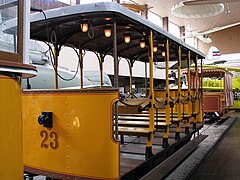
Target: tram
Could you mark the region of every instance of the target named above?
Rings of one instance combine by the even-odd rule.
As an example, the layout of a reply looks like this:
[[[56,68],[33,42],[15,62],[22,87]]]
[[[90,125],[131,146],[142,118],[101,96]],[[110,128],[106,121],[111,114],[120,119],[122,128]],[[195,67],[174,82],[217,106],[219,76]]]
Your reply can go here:
[[[5,179],[18,180],[23,179],[23,156],[22,121],[21,112],[22,108],[21,95],[21,79],[26,78],[30,78],[36,74],[36,70],[33,66],[26,64],[25,60],[24,51],[24,44],[23,37],[25,37],[24,33],[26,30],[23,26],[25,20],[24,18],[26,15],[23,8],[27,6],[28,2],[25,3],[24,1],[17,0],[15,1],[0,1],[0,10],[1,20],[0,27],[1,31],[0,46],[0,82],[1,86],[0,91],[0,117],[1,123],[0,127],[1,145],[0,151],[1,155],[0,166],[0,179]],[[15,20],[15,34],[11,35],[7,34],[2,31],[4,26],[5,22],[12,20],[14,18],[18,19],[17,23]]]
[[[54,83],[55,89],[24,90],[22,97],[24,157],[24,171],[30,175],[39,174],[58,179],[138,179],[169,155],[181,145],[185,144],[202,126],[201,89],[197,87],[192,90],[190,85],[187,90],[182,90],[178,81],[178,90],[169,90],[169,77],[168,66],[170,61],[177,61],[177,68],[180,76],[182,68],[188,68],[188,79],[190,83],[190,64],[194,63],[197,69],[197,60],[204,58],[204,54],[188,45],[147,20],[115,3],[96,3],[72,6],[31,14],[31,39],[48,42],[49,46],[53,45],[53,61],[55,72]],[[59,89],[57,68],[59,52],[64,45],[70,45],[79,50],[80,73],[79,88],[71,89]],[[99,88],[84,88],[82,72],[83,72],[83,60],[91,60],[83,57],[83,50],[94,51],[99,60],[100,78]],[[136,61],[146,64],[149,72],[150,86],[146,88],[147,98],[134,98],[132,88],[132,68]],[[130,82],[130,98],[119,99],[118,78],[119,61],[123,57],[129,62]],[[102,84],[102,75],[104,59],[108,55],[112,56],[114,63],[114,77],[113,88],[105,88]],[[161,90],[154,88],[153,76],[154,72],[154,62],[165,62],[166,68],[166,88]]]
[[[210,122],[221,119],[226,119],[228,116],[230,107],[233,106],[234,96],[233,98],[232,83],[232,75],[229,71],[224,68],[219,67],[215,66],[203,66],[203,68],[198,70],[202,75],[202,82],[201,80],[202,85],[203,109],[205,122]],[[193,83],[196,82],[195,70],[191,70],[191,84],[194,86],[198,86],[200,85]],[[200,79],[199,82],[200,84]]]
[[[203,107],[204,113],[208,116],[213,116],[218,118],[222,117],[227,116],[230,107],[233,106],[234,99],[232,89],[232,74],[228,71],[222,68],[204,68],[203,71]]]

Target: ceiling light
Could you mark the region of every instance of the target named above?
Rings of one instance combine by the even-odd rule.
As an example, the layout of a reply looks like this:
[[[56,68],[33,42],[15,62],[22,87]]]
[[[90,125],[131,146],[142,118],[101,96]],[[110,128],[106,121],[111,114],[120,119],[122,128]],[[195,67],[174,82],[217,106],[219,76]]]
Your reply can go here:
[[[191,5],[184,5],[183,1],[182,3],[181,1],[180,3],[172,7],[171,12],[174,16],[182,18],[204,18],[218,15],[224,11],[224,6],[222,3],[214,4],[209,4]]]
[[[158,44],[156,40],[154,40],[153,48],[153,52],[155,52],[156,53],[158,49]]]
[[[106,26],[104,31],[105,35],[105,37],[110,37],[111,35],[111,27],[110,26]]]
[[[141,48],[145,48],[145,40],[143,39],[141,40],[140,41],[140,46]]]
[[[157,52],[158,49],[157,46],[154,46],[153,48],[153,52]]]
[[[131,39],[130,35],[132,34],[129,33],[125,33],[123,34],[125,42],[126,43],[130,43]]]
[[[162,56],[165,57],[166,53],[165,55],[165,51],[162,51]]]
[[[86,23],[81,23],[80,25],[82,32],[87,32],[88,30],[88,24]]]

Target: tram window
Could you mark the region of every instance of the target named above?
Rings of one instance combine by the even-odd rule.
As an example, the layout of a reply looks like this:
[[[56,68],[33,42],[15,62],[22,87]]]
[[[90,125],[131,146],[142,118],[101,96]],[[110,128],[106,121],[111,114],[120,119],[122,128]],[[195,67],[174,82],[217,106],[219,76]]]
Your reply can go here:
[[[17,21],[14,21],[15,25],[16,25],[14,29],[10,29],[7,33],[4,32],[4,28],[7,28],[3,25],[5,25],[5,22],[15,18],[19,19],[18,18],[18,1],[6,0],[0,0],[0,51],[10,52],[13,53],[17,53],[18,45],[17,39],[18,35],[18,26]]]

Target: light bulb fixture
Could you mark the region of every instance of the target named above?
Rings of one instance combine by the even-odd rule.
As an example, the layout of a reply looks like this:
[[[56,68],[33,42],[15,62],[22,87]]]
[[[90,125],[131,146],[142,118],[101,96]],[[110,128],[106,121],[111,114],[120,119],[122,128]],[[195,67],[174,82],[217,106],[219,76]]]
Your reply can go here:
[[[140,46],[141,48],[145,48],[146,44],[145,46],[145,40],[143,39],[141,40],[140,41]]]
[[[110,37],[111,35],[111,27],[110,26],[106,26],[104,31],[105,37]]]
[[[126,43],[130,43],[131,39],[130,35],[132,34],[129,33],[125,33],[123,34],[125,42]]]
[[[165,57],[166,53],[165,55],[165,51],[162,51],[162,56]]]
[[[155,52],[156,53],[158,49],[157,46],[154,46],[153,48],[153,52]]]
[[[88,24],[85,22],[81,23],[80,25],[82,32],[87,32],[88,30]]]
[[[156,40],[154,40],[153,45],[153,51],[155,54],[158,50],[158,41]]]

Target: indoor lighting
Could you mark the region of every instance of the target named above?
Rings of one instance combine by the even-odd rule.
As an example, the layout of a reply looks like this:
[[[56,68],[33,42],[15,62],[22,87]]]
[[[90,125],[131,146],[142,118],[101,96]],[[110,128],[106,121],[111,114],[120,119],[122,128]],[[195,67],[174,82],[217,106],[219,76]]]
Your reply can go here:
[[[124,36],[125,43],[130,43],[131,39],[130,35],[132,34],[129,33],[125,33],[123,34]]]
[[[162,56],[165,57],[165,51],[162,51]]]
[[[106,26],[105,31],[104,29],[105,37],[110,37],[111,35],[111,30],[110,26]]]
[[[156,53],[158,49],[157,46],[157,45],[156,43],[153,47],[153,52],[155,52]]]
[[[172,7],[171,12],[174,16],[181,18],[204,18],[218,15],[224,11],[224,5],[221,3],[208,3],[204,4],[204,3],[195,5],[197,4],[185,5],[189,3],[186,0],[185,2],[181,1],[180,3]],[[202,1],[198,1],[196,2],[200,2]]]
[[[142,38],[142,40],[140,40],[140,46],[141,48],[145,48],[145,42]]]
[[[84,23],[80,24],[80,25],[82,32],[87,32],[88,30],[88,24],[87,23]]]

